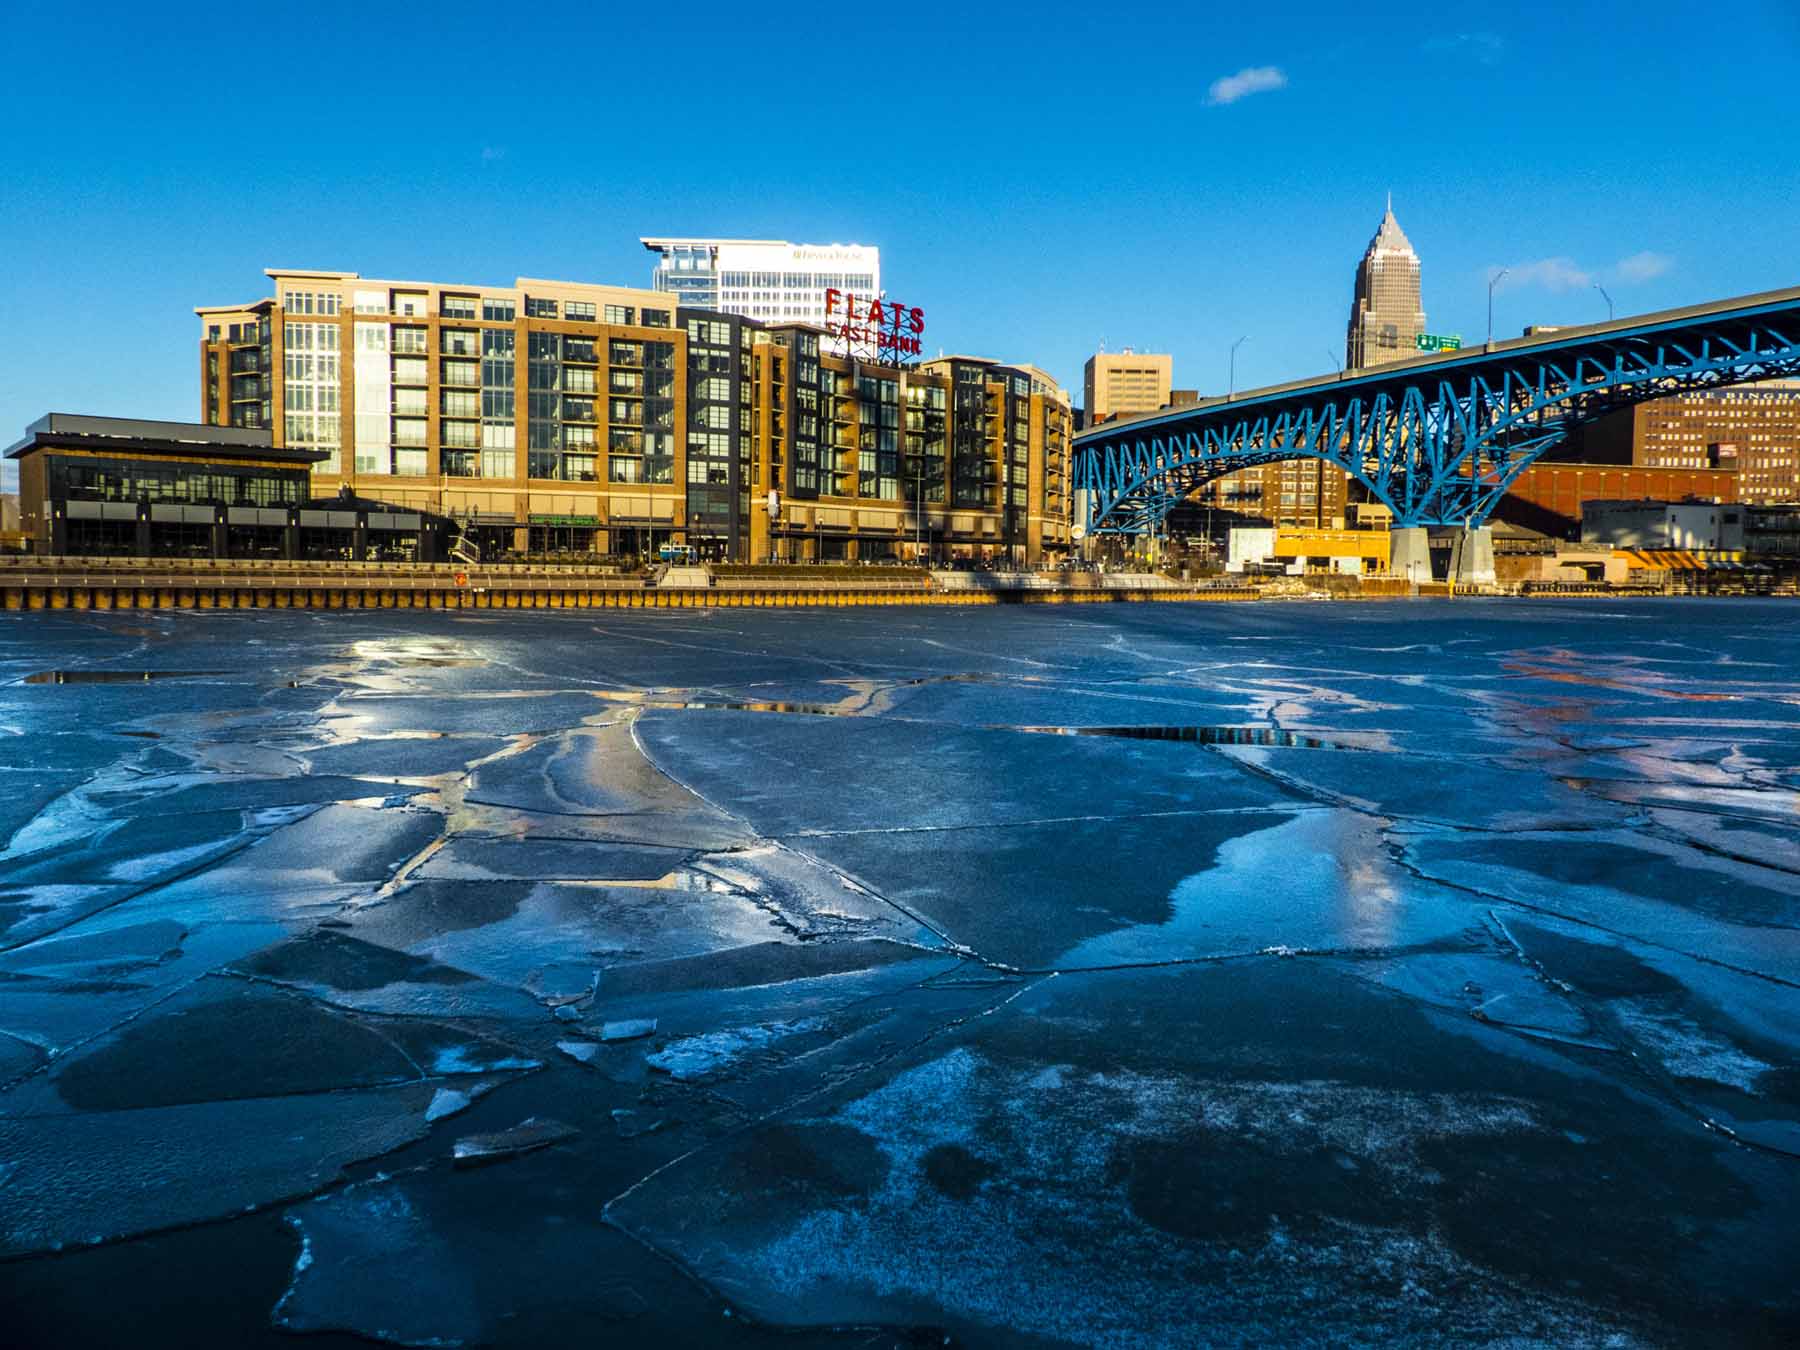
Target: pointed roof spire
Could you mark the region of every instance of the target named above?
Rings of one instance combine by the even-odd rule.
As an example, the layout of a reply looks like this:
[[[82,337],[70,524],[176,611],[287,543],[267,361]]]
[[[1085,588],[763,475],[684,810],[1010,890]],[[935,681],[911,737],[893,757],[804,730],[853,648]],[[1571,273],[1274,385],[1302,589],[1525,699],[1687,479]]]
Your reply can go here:
[[[1379,252],[1394,252],[1412,255],[1414,251],[1392,210],[1392,193],[1389,189],[1384,216],[1368,248],[1369,255]]]

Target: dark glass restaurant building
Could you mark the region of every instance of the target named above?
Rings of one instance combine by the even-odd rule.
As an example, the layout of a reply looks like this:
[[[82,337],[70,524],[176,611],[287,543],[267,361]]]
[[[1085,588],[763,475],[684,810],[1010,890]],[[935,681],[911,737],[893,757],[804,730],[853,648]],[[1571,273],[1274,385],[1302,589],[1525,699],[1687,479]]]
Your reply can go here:
[[[318,450],[276,447],[270,430],[54,413],[35,421],[5,455],[18,462],[21,527],[36,554],[186,558],[435,561],[443,523],[418,511],[400,510],[349,495],[311,500],[311,467],[324,456]]]

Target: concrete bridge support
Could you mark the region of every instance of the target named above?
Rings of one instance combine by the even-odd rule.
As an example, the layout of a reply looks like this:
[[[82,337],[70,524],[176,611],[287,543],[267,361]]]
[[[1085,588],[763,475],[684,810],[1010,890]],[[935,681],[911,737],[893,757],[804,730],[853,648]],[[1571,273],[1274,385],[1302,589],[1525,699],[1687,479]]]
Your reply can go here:
[[[1422,526],[1396,528],[1391,531],[1389,572],[1394,576],[1412,582],[1431,582],[1433,578],[1430,554],[1429,531]]]
[[[1449,578],[1452,582],[1467,585],[1492,585],[1496,583],[1492,530],[1489,526],[1471,528],[1466,527],[1454,538]]]

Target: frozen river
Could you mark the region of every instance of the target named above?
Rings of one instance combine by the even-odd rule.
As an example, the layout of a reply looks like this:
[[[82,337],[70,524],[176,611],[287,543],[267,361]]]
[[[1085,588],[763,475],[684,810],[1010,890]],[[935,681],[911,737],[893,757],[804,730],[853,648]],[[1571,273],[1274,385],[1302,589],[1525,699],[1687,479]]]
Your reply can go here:
[[[7,1346],[367,1344],[972,1345],[1795,1345],[1800,1319],[1800,606],[1691,601],[485,613],[49,613],[0,617],[0,1336]]]

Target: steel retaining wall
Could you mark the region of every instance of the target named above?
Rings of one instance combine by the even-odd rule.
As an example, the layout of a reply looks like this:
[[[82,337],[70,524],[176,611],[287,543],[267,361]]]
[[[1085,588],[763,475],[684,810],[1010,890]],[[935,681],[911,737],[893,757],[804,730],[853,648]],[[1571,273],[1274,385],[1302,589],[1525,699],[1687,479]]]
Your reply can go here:
[[[39,574],[10,569],[0,577],[0,606],[9,611],[149,609],[491,609],[813,607],[944,604],[969,605],[1235,600],[1256,599],[1253,588],[1136,591],[1085,590],[947,593],[933,589],[884,586],[767,586],[756,588],[663,589],[570,577],[492,578],[472,574],[465,585],[443,575],[373,577],[333,573],[310,577],[261,573],[119,573],[98,569],[47,569]]]

